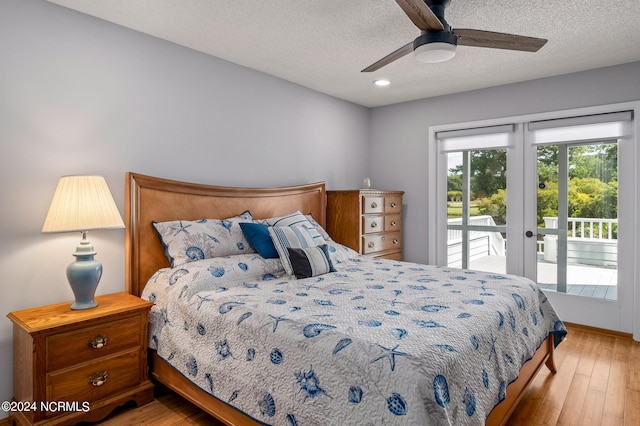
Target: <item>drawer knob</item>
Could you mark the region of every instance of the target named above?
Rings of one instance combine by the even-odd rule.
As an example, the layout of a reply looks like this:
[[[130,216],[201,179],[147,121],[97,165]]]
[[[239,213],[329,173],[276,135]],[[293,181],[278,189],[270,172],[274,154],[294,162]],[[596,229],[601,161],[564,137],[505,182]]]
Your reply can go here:
[[[396,202],[391,202],[391,204],[390,204],[392,208],[395,208],[397,206]]]
[[[90,376],[89,379],[89,383],[94,386],[97,387],[102,386],[106,381],[109,376],[108,371],[103,371],[101,372],[97,372]]]
[[[96,336],[88,341],[88,346],[92,347],[90,348],[98,349],[103,347],[106,346],[109,338],[105,335],[96,335]]]
[[[378,204],[376,202],[372,202],[371,204],[371,208],[374,209],[378,207]]]
[[[368,248],[374,248],[375,245],[373,241],[372,241],[368,243]]]
[[[373,223],[372,221],[370,226],[373,228],[376,228],[378,226],[377,222],[374,221]]]
[[[394,227],[397,225],[397,222],[394,220],[390,222],[390,225]]]
[[[398,239],[393,239],[393,244],[398,244],[399,240],[398,242]]]

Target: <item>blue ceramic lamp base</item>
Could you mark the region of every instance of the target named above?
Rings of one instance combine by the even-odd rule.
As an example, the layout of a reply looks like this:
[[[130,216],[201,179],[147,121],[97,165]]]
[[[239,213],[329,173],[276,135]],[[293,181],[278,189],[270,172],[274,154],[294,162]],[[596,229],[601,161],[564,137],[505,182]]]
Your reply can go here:
[[[74,294],[75,298],[75,302],[71,305],[71,309],[76,310],[90,309],[95,307],[99,304],[93,299],[102,274],[102,264],[98,261],[94,260],[95,252],[92,245],[87,238],[87,231],[83,231],[81,241],[73,254],[77,259],[67,267],[67,278]]]

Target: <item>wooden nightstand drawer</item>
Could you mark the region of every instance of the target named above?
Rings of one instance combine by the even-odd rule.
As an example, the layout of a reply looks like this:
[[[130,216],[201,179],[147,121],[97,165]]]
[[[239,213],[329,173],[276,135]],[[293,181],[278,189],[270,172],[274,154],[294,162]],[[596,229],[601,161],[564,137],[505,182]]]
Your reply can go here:
[[[129,318],[100,324],[73,331],[56,334],[48,337],[46,346],[47,350],[46,359],[48,371],[70,366],[128,349],[141,347],[141,337],[140,330],[142,326],[140,315]]]
[[[140,365],[140,358],[141,354],[139,350],[134,350],[115,357],[93,363],[86,364],[74,369],[61,370],[47,375],[47,400],[54,401],[90,401],[96,401],[108,395],[116,394],[124,389],[132,387],[141,382]],[[106,374],[106,378],[101,377]]]
[[[369,254],[381,251],[390,250],[396,249],[401,247],[401,233],[399,232],[385,234],[364,236],[363,239],[364,254]]]

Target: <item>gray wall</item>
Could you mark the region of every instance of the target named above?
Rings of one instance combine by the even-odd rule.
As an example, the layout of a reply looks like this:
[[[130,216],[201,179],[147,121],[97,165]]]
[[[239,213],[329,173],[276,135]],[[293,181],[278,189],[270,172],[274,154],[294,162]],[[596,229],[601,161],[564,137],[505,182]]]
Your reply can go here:
[[[426,167],[428,159],[428,130],[431,126],[521,115],[640,100],[640,62],[623,65],[468,92],[376,108],[372,110],[370,150],[371,154],[370,173],[373,186],[382,186],[386,189],[399,189],[405,191],[404,247],[406,260],[422,263],[427,262],[427,232],[426,225],[429,215],[427,196],[428,171]]]
[[[11,311],[73,299],[64,271],[80,238],[80,234],[42,234],[40,230],[59,177],[68,174],[100,174],[105,176],[122,213],[124,205],[124,173],[130,171],[181,180],[222,185],[253,186],[275,186],[326,181],[329,188],[356,187],[362,181],[367,165],[362,153],[367,151],[370,110],[262,74],[38,0],[0,0],[0,269],[1,273],[0,324],[0,402],[12,397],[12,328],[5,315]],[[97,293],[124,291],[124,230],[90,232],[90,237],[104,266],[104,274]]]

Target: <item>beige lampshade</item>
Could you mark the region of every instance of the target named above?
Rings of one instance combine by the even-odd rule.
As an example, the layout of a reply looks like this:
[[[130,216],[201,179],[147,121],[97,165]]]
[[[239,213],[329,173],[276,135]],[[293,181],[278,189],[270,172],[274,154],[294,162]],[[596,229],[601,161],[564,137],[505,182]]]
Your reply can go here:
[[[62,176],[59,181],[41,232],[56,232],[85,231],[97,229],[111,229],[124,228],[123,221],[105,180],[102,176]]]

